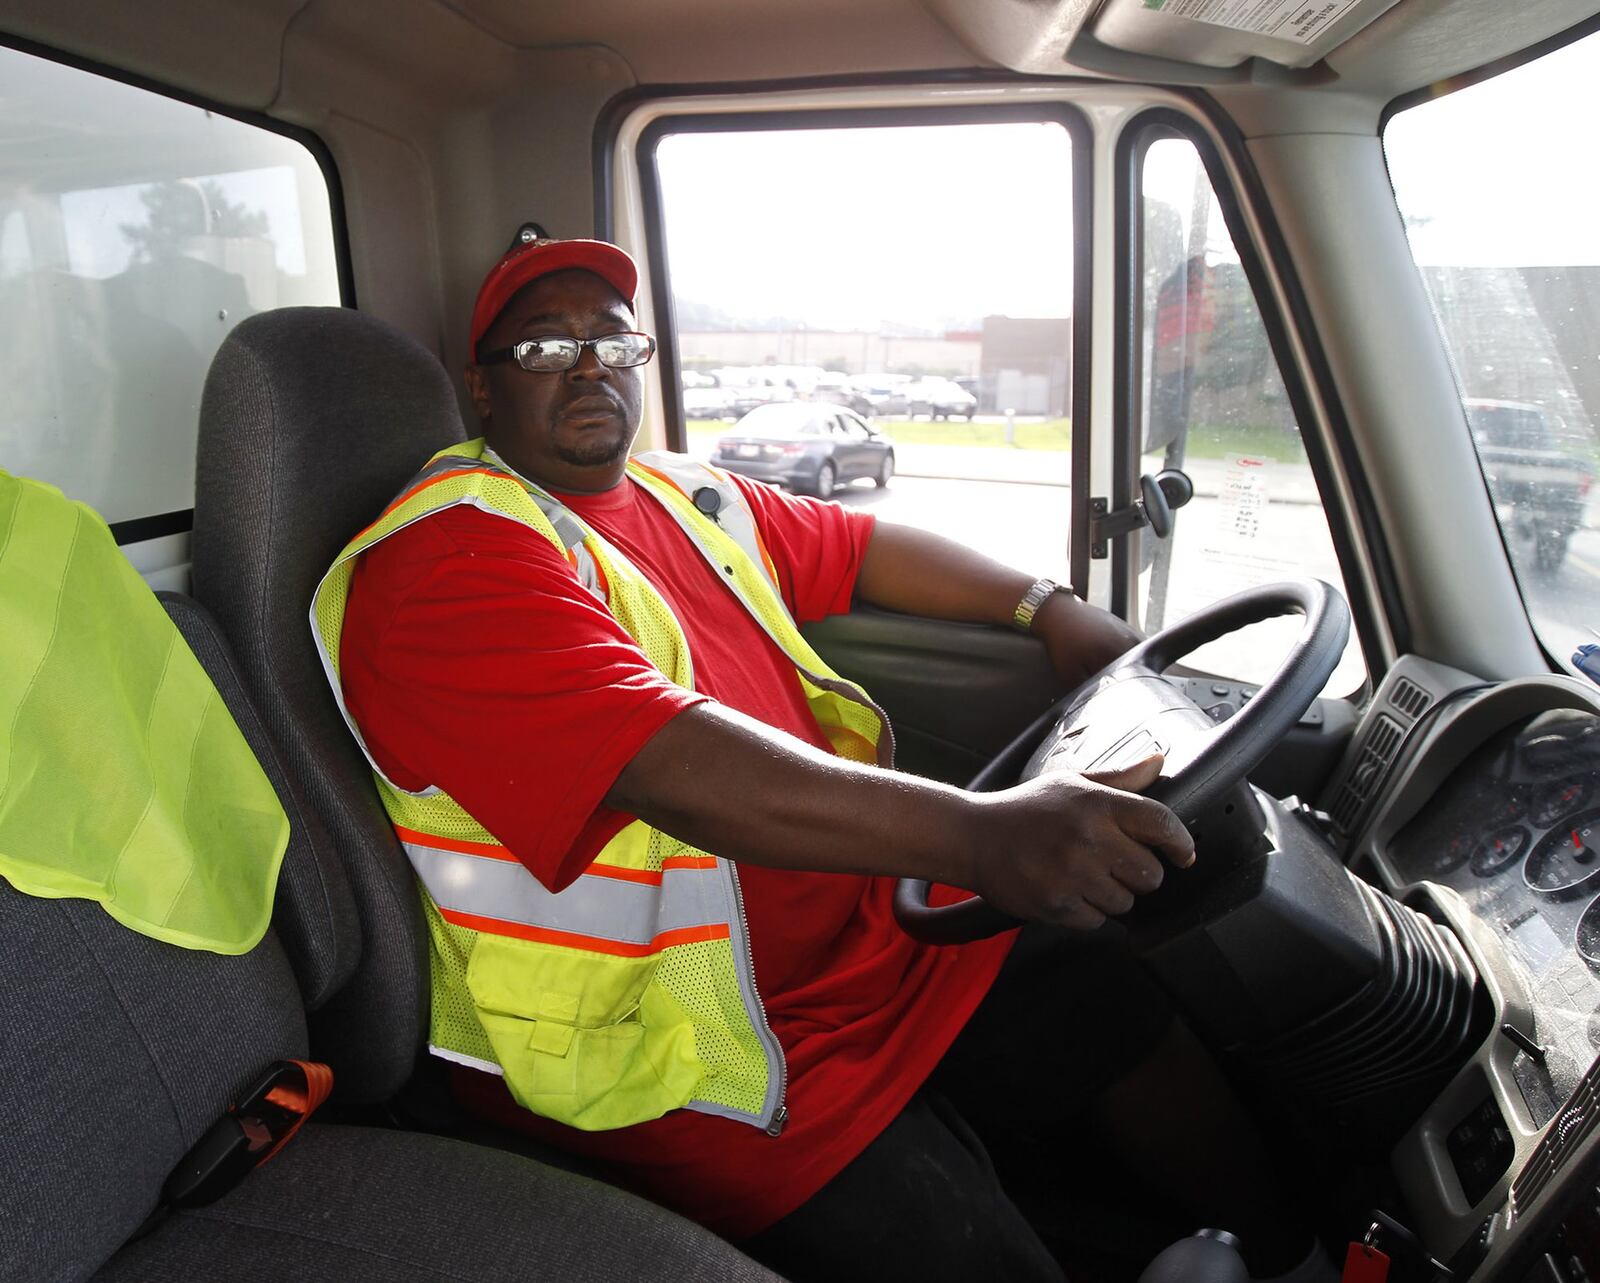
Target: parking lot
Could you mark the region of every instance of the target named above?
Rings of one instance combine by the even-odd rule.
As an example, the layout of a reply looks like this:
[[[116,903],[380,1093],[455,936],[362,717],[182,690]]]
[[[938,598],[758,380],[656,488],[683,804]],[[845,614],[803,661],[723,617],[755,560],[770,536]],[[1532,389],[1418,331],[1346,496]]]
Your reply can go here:
[[[896,442],[898,473],[886,491],[862,481],[840,489],[836,501],[917,527],[956,534],[963,542],[1009,565],[1069,582],[1070,451]],[[1266,464],[1254,493],[1240,497],[1228,460],[1193,459],[1185,465],[1196,485],[1195,499],[1180,513],[1170,549],[1165,621],[1171,623],[1209,602],[1250,585],[1308,574],[1339,585],[1341,577],[1317,494],[1305,465]],[[1566,560],[1554,573],[1525,576],[1524,590],[1549,644],[1565,660],[1579,643],[1598,639],[1584,608],[1600,596],[1600,491],[1596,491],[1585,528],[1575,534]],[[1265,676],[1264,657],[1280,654],[1295,629],[1291,620],[1266,623],[1195,655],[1196,662],[1228,675],[1256,681]],[[1360,683],[1364,667],[1354,641],[1327,689],[1344,695]],[[690,451],[701,458],[709,454],[721,424],[691,433]],[[1148,577],[1140,587],[1141,614],[1148,600]]]

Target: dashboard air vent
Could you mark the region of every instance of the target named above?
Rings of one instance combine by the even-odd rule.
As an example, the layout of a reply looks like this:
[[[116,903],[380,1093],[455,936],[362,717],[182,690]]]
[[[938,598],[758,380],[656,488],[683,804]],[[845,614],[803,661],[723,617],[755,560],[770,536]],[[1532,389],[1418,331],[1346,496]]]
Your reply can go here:
[[[1511,1203],[1513,1215],[1522,1215],[1600,1121],[1600,1102],[1597,1097],[1600,1087],[1597,1077],[1600,1065],[1598,1060],[1579,1082],[1568,1101],[1550,1123],[1512,1184]]]
[[[1343,833],[1350,833],[1404,737],[1404,731],[1396,721],[1381,713],[1376,718],[1364,744],[1359,758],[1341,786],[1331,812],[1332,821]]]
[[[1392,706],[1409,717],[1414,719],[1432,703],[1432,695],[1419,685],[1404,677],[1399,677],[1396,681],[1389,697],[1389,701]]]

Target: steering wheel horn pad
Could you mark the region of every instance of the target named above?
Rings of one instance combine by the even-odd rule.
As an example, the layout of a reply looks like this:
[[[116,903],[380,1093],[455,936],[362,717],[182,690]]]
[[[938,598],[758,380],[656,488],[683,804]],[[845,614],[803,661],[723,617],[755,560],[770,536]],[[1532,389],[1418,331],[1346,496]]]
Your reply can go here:
[[[1303,579],[1265,585],[1223,599],[1136,645],[1062,700],[999,755],[969,787],[982,791],[1032,779],[1050,770],[1103,771],[1132,765],[1155,751],[1165,756],[1161,777],[1145,792],[1170,807],[1188,825],[1232,792],[1312,704],[1336,667],[1350,633],[1349,610],[1340,594],[1321,580]],[[1238,713],[1219,725],[1161,674],[1198,647],[1261,621],[1293,613],[1305,617],[1299,635],[1274,673]],[[927,882],[902,878],[893,903],[898,922],[912,937],[931,943],[956,943],[981,938],[1019,924],[975,896],[937,909],[927,906]],[[1031,754],[1015,780],[994,778],[1003,763],[1013,772],[1024,751]]]

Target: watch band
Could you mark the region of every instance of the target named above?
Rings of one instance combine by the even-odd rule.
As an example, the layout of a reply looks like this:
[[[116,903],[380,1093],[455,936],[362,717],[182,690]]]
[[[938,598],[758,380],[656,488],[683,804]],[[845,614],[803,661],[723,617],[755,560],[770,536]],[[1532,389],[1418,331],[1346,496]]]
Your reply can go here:
[[[1012,620],[1012,626],[1019,631],[1026,633],[1031,632],[1034,617],[1045,601],[1054,593],[1061,590],[1061,586],[1049,578],[1040,578],[1032,584],[1014,609]]]

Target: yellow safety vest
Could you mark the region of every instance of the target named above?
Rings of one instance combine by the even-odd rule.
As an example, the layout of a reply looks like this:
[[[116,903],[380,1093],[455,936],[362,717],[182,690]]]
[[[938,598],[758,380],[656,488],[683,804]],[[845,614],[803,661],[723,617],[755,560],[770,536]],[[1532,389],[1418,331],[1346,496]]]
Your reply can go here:
[[[551,893],[462,807],[437,787],[408,792],[387,779],[363,744],[389,815],[419,879],[430,934],[431,988],[430,1051],[503,1076],[514,1098],[531,1111],[586,1130],[618,1129],[684,1107],[753,1124],[776,1134],[785,1120],[785,1063],[756,986],[735,865],[635,819],[609,841],[586,872],[559,894]],[[313,632],[340,709],[339,643],[351,578],[359,555],[406,525],[460,503],[523,523],[551,542],[572,565],[578,582],[605,603],[655,666],[678,685],[693,689],[691,659],[681,628],[664,600],[628,560],[554,497],[508,468],[480,439],[437,454],[376,520],[347,545],[319,585],[311,610]],[[859,688],[833,674],[802,637],[785,608],[748,504],[726,474],[678,455],[657,452],[630,459],[627,474],[679,524],[742,605],[793,662],[811,712],[836,753],[849,759],[890,766],[894,744],[882,711]],[[709,487],[718,496],[714,520],[697,509],[692,495]]]
[[[26,895],[93,899],[118,921],[137,932],[180,947],[238,956],[255,948],[269,927],[277,879],[289,836],[289,823],[270,783],[204,669],[96,513],[50,486],[0,472],[0,724],[8,732],[0,738],[0,876]]]

